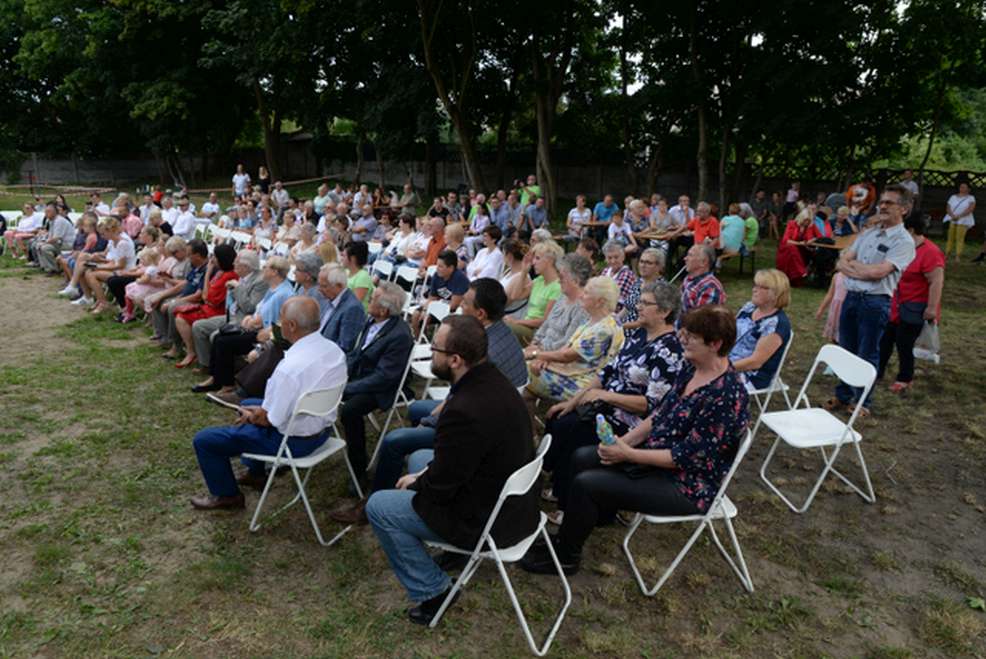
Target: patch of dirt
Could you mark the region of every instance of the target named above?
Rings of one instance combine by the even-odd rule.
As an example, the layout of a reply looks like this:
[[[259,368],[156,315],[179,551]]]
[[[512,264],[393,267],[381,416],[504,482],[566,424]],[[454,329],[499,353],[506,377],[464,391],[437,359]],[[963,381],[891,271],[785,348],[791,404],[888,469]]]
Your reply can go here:
[[[0,365],[13,365],[22,361],[26,355],[43,351],[47,352],[56,351],[70,344],[66,339],[56,336],[57,327],[77,319],[81,312],[66,301],[56,302],[50,299],[63,285],[62,279],[40,275],[26,270],[23,278],[7,277],[0,279],[0,318],[2,322],[2,339],[0,343]]]

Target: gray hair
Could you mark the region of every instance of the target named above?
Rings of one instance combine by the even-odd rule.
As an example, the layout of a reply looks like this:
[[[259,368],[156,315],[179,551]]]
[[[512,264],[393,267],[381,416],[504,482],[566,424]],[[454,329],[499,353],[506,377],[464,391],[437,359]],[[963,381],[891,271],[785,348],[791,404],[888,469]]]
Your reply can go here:
[[[286,278],[290,270],[290,264],[286,257],[280,256],[272,256],[266,261],[265,266],[273,270],[282,278]]]
[[[739,205],[739,213],[740,217],[746,219],[754,214],[752,208],[749,203],[745,202],[741,202]]]
[[[712,270],[716,262],[716,253],[714,248],[708,244],[700,244],[698,245],[700,253],[707,259],[708,269]]]
[[[604,276],[597,276],[590,279],[585,286],[585,292],[588,296],[604,299],[607,310],[611,313],[616,309],[619,299],[619,289],[614,279]]]
[[[711,211],[711,207],[709,203],[704,201],[700,201],[697,205],[696,207],[696,211],[700,211],[704,208],[705,210],[710,212]]]
[[[602,251],[604,255],[607,254],[619,252],[620,253],[625,253],[624,246],[620,243],[614,240],[608,240],[603,246],[601,251]]]
[[[396,283],[387,281],[381,281],[377,286],[375,292],[379,291],[379,296],[377,303],[387,311],[389,316],[396,316],[400,314],[404,306],[406,295],[405,291]]]
[[[680,294],[676,288],[663,280],[644,285],[641,290],[641,295],[646,293],[654,296],[657,308],[668,312],[665,317],[665,323],[669,324],[673,324],[677,319],[680,307]]]
[[[317,331],[320,326],[320,308],[313,298],[302,296],[292,296],[283,303],[280,315],[281,323],[290,320],[296,323],[299,331],[308,334]]]
[[[549,230],[542,228],[538,228],[532,232],[531,241],[532,243],[541,242],[545,242],[553,240],[552,234]]]
[[[319,274],[325,274],[328,283],[337,285],[346,286],[348,282],[348,273],[343,266],[337,263],[327,263],[321,267]]]
[[[592,266],[588,259],[575,253],[569,253],[557,262],[556,266],[559,272],[565,272],[575,280],[579,287],[584,287],[589,279],[592,275]]]
[[[317,233],[317,227],[310,222],[306,222],[302,224],[300,229],[301,233],[308,235],[313,238]]]
[[[258,252],[253,250],[245,249],[238,253],[237,258],[242,265],[250,269],[251,273],[260,269],[260,260]]]
[[[651,247],[646,249],[641,252],[640,258],[647,256],[652,256],[657,262],[658,266],[662,272],[665,270],[666,264],[666,255],[664,251],[660,249]]]
[[[313,280],[317,280],[318,274],[323,264],[322,260],[316,252],[312,251],[307,251],[299,254],[294,258],[296,271],[304,272]]]
[[[187,247],[187,243],[185,239],[180,236],[173,236],[166,241],[165,248],[169,253],[174,253]]]

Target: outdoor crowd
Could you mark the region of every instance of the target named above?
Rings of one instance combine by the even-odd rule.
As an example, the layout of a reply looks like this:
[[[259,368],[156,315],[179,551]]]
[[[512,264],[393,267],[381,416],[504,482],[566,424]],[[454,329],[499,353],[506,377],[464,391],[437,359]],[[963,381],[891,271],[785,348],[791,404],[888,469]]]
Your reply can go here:
[[[938,322],[946,258],[929,239],[909,176],[878,191],[864,182],[844,193],[806,197],[797,186],[720,209],[704,201],[626,198],[620,206],[609,195],[590,207],[580,195],[562,233],[553,234],[536,178],[516,182],[512,190],[434,197],[427,209],[409,184],[400,195],[362,186],[322,185],[312,200],[295,199],[262,169],[255,180],[240,166],[233,178],[234,205],[221,209],[214,193],[199,210],[185,194],[154,192],[137,201],[122,193],[108,206],[96,193],[74,225],[63,199],[24,208],[23,218],[5,235],[11,251],[66,282],[61,294],[97,314],[112,310],[123,324],[145,318],[164,357],[203,376],[191,389],[239,410],[235,425],[203,429],[192,441],[209,493],[191,499],[197,509],[243,508],[242,486],[261,489],[269,482],[263,463],[247,459],[237,474],[229,459],[245,454],[276,454],[300,397],[307,391],[345,385],[337,412],[294,419],[288,447],[296,459],[317,451],[338,419],[356,497],[331,512],[344,524],[370,523],[414,606],[407,613],[422,625],[431,622],[452,586],[448,572],[463,568],[464,556],[428,553],[425,541],[474,547],[508,477],[536,457],[536,436],[552,435],[543,460],[545,488],[506,501],[491,532],[498,547],[508,547],[535,533],[543,499],[558,533],[531,545],[520,567],[538,574],[575,573],[583,561],[583,546],[595,527],[616,521],[620,510],[657,515],[701,515],[715,498],[751,422],[750,397],[771,391],[793,333],[785,310],[796,287],[809,282],[830,286],[817,315],[825,318],[824,337],[874,365],[882,377],[896,348],[900,368],[889,389],[898,394],[912,385],[914,342],[926,322]],[[754,258],[761,235],[778,238],[777,267],[756,271],[749,299],[728,301],[716,272],[734,259]],[[959,257],[976,202],[965,183],[949,202],[949,246]],[[367,454],[367,420],[379,427],[395,405],[405,405],[409,426],[383,430],[374,460]],[[824,406],[873,412],[872,398],[841,382]],[[415,400],[410,381],[419,373],[449,383],[440,395]],[[603,445],[597,433],[597,414],[611,426],[616,442]]]

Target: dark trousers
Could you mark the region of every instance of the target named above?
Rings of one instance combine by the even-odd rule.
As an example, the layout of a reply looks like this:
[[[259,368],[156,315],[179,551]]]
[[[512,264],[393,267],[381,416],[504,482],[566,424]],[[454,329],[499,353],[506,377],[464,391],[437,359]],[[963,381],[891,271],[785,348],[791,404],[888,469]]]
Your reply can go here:
[[[599,442],[593,423],[580,420],[575,412],[549,419],[544,432],[552,435],[552,444],[544,459],[544,470],[551,472],[552,492],[558,499],[558,508],[563,510],[567,509],[569,492],[574,475],[573,454],[582,447],[590,446],[596,447]]]
[[[688,251],[694,244],[694,238],[691,236],[678,236],[669,242],[667,261],[669,265],[668,271],[672,277],[684,266],[684,258]]]
[[[880,352],[878,372],[878,378],[882,378],[895,347],[898,353],[899,367],[896,381],[907,383],[913,381],[914,365],[913,347],[923,328],[923,324],[901,323],[887,323],[880,341]]]
[[[125,288],[127,284],[134,282],[138,278],[129,276],[111,276],[106,282],[108,288],[119,306],[122,308],[126,305],[125,292]]]
[[[871,295],[855,292],[848,292],[842,307],[839,322],[839,345],[843,348],[863,359],[878,369],[880,357],[880,342],[889,317],[890,299],[889,295]],[[843,403],[859,402],[862,390],[840,382],[835,391],[836,397]],[[860,402],[864,407],[871,408],[872,388],[866,401]]]
[[[368,465],[368,459],[366,449],[365,417],[370,413],[378,408],[376,396],[371,394],[356,394],[343,400],[339,413],[345,436],[347,451],[351,465],[358,478],[363,479]]]
[[[223,386],[230,386],[234,385],[235,367],[235,358],[240,355],[244,355],[250,352],[256,342],[258,332],[249,331],[238,334],[217,334],[213,341],[210,353],[210,372],[216,384]]]
[[[602,466],[595,447],[584,447],[577,450],[573,457],[576,475],[572,483],[569,496],[569,507],[558,535],[563,559],[570,559],[580,555],[583,545],[598,524],[611,522],[618,510],[626,510],[656,515],[692,515],[700,512],[692,501],[683,495],[676,486],[671,470],[657,468],[639,477],[630,477],[621,465],[611,466]]]

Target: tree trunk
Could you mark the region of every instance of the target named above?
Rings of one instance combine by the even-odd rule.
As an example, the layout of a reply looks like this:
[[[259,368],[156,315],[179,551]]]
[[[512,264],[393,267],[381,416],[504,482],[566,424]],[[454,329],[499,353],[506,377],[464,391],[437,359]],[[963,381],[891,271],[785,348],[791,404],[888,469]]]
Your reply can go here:
[[[429,132],[425,145],[425,189],[428,197],[434,198],[437,193],[437,182],[436,149],[437,139],[435,135]]]
[[[944,75],[942,75],[940,81],[933,120],[928,137],[928,144],[923,158],[919,166],[917,181],[919,198],[923,198],[923,181],[925,169],[931,155],[935,139],[938,131],[947,88],[944,82]]]
[[[538,133],[537,153],[539,162],[540,176],[539,181],[549,216],[553,215],[556,205],[557,191],[552,166],[550,149],[551,127],[554,109],[550,107],[550,100],[547,94],[539,92],[536,96],[536,110]]]
[[[466,175],[469,181],[469,187],[479,191],[486,190],[478,153],[472,134],[472,130],[465,119],[459,112],[455,111],[449,114],[459,140],[459,146]]]
[[[720,152],[718,164],[718,203],[721,217],[723,210],[726,206],[726,160],[729,152],[730,130],[725,124],[722,129]]]
[[[736,201],[740,201],[739,196],[742,188],[745,171],[746,148],[745,144],[737,140],[734,145],[734,156],[735,170],[732,183],[728,192],[730,196],[736,199]]]
[[[360,185],[363,173],[364,164],[363,153],[364,138],[362,130],[357,132],[356,153],[356,166],[353,179],[353,183],[357,186]]]
[[[662,164],[662,159],[663,143],[660,142],[652,146],[651,154],[648,162],[647,183],[649,195],[657,191],[657,180]]]
[[[624,160],[634,197],[639,195],[639,174],[636,166],[630,119],[631,106],[628,88],[630,83],[629,63],[625,46],[625,40],[621,38],[619,50],[621,89],[621,95],[620,114]]]
[[[497,185],[498,189],[506,188],[505,177],[507,144],[509,135],[509,128],[513,118],[517,83],[519,74],[514,66],[507,85],[508,95],[501,109],[497,127],[496,174]]]
[[[279,136],[280,119],[277,119],[277,133],[271,123],[271,114],[263,90],[260,85],[259,80],[255,79],[253,85],[258,112],[262,123],[264,138],[264,146],[266,162],[272,180],[280,177],[280,171],[277,160],[277,144]]]
[[[698,135],[698,144],[696,154],[696,161],[698,177],[698,200],[703,201],[707,199],[708,193],[707,134],[706,108],[704,102],[699,95],[696,104],[696,111]],[[691,69],[695,90],[701,90],[705,88],[702,84],[698,61],[698,53],[696,39],[698,16],[697,17],[698,8],[696,4],[693,12],[689,40],[689,55],[691,62]]]

